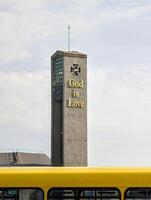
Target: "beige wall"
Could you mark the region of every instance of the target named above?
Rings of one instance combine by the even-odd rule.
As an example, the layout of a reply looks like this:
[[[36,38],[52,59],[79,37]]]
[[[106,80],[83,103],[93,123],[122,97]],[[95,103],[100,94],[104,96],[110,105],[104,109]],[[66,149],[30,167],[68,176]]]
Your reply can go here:
[[[86,166],[87,164],[87,62],[86,55],[81,56],[73,57],[64,56],[64,88],[63,117],[64,121],[63,126],[64,124],[63,130],[64,128],[63,143],[63,148],[64,154],[63,152],[64,160],[64,166]],[[81,69],[81,71],[78,76],[73,75],[71,71],[71,66],[74,64],[78,64]],[[73,100],[78,101],[82,108],[68,107],[68,102],[69,98],[72,103]],[[76,84],[81,83],[82,88],[80,88],[80,84],[78,88],[71,88],[69,85],[69,80],[70,80],[73,79],[78,83]],[[72,93],[74,89],[79,95],[78,97],[73,97]],[[84,108],[83,105],[83,101],[84,103]]]

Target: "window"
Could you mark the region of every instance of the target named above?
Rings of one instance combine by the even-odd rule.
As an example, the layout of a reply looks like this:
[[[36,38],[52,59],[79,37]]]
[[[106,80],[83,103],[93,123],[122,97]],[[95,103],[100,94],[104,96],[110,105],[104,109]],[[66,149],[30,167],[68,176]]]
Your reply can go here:
[[[126,190],[125,195],[125,199],[128,200],[133,200],[142,199],[140,200],[149,199],[147,200],[151,199],[151,188],[130,188]]]
[[[54,62],[55,70],[55,77],[56,75],[55,81],[56,85],[62,85],[63,81],[63,58],[62,57],[60,58],[55,59],[55,64]]]
[[[44,195],[42,190],[41,189],[37,189],[31,188],[32,189],[14,188],[0,188],[0,200],[42,200],[44,199]]]
[[[115,200],[119,200],[121,195],[118,189],[110,188],[55,188],[50,190],[49,189],[48,196],[48,200],[60,200],[58,199],[65,200],[100,200],[110,200],[114,199]]]

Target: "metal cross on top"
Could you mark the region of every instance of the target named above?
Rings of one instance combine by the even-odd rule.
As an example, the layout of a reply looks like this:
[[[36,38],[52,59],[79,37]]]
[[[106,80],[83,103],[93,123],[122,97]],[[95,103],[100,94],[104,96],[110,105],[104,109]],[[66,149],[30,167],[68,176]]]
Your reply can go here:
[[[68,30],[68,51],[70,51],[70,32],[71,26],[69,24],[67,28]]]

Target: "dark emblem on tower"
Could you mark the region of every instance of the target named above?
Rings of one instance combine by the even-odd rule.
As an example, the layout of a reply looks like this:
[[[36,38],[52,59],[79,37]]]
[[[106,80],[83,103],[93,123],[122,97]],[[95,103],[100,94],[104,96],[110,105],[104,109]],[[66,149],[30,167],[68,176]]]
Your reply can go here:
[[[74,76],[78,76],[81,71],[81,69],[78,64],[73,64],[73,66],[71,66],[71,72],[72,72]]]

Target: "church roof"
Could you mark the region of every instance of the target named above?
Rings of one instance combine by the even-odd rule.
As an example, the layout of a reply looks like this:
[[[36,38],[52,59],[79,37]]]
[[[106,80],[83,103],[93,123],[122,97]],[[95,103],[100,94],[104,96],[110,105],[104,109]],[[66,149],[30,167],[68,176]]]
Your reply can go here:
[[[59,55],[62,56],[74,57],[85,58],[87,57],[87,55],[77,51],[66,51],[58,50],[50,57],[53,58],[54,58]]]
[[[35,165],[33,166],[46,165],[50,165],[50,159],[46,154],[36,153],[32,153],[16,152],[12,152],[8,153],[0,153],[0,166],[19,166],[17,165],[26,166],[30,166]]]

